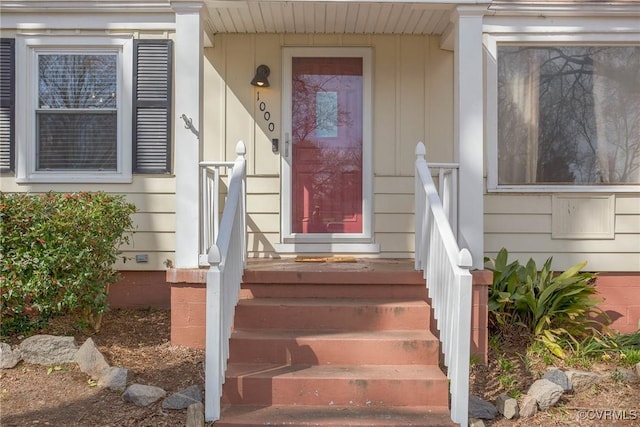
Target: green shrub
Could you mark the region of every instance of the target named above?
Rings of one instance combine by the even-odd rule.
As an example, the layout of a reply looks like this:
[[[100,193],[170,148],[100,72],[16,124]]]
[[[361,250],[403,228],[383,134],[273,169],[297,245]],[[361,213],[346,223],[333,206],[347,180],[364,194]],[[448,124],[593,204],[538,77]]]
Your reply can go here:
[[[564,357],[564,353],[558,342],[559,338],[568,338],[575,342],[592,334],[598,328],[603,328],[603,322],[595,318],[606,319],[605,314],[595,306],[601,301],[593,297],[597,293],[594,285],[596,274],[580,271],[587,263],[580,263],[559,274],[555,274],[551,269],[552,258],[547,259],[540,271],[537,267],[535,261],[531,258],[524,267],[517,261],[509,263],[507,250],[503,248],[494,259],[485,259],[490,264],[487,268],[493,272],[493,281],[489,296],[488,307],[494,327],[499,329],[517,326],[526,328],[535,338],[541,340],[557,357]]]
[[[100,326],[101,316],[107,307],[108,285],[117,280],[118,274],[113,265],[120,255],[118,248],[122,243],[128,243],[132,228],[131,214],[135,212],[135,206],[125,202],[124,196],[84,192],[72,194],[50,193],[37,195],[0,193],[0,295],[2,323],[1,328],[2,335],[18,332],[26,332],[40,326],[54,315],[65,313],[77,313],[82,315],[84,320],[97,330]]]

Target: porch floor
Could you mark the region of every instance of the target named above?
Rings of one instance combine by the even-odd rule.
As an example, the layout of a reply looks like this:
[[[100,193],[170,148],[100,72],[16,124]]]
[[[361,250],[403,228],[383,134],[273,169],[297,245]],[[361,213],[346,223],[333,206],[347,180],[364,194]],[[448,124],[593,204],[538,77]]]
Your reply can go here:
[[[419,285],[424,286],[425,282],[421,271],[414,270],[414,259],[381,259],[342,257],[327,257],[325,261],[320,261],[316,258],[305,257],[305,261],[298,261],[294,258],[272,259],[250,259],[244,273],[244,280],[249,282],[294,283],[352,284],[357,283],[373,285],[377,284],[384,285]],[[343,262],[348,259],[352,262]]]
[[[394,259],[372,258],[342,257],[304,257],[304,261],[296,261],[296,258],[267,259],[260,259],[254,258],[248,260],[247,271],[344,271],[399,272],[416,272],[413,259]]]

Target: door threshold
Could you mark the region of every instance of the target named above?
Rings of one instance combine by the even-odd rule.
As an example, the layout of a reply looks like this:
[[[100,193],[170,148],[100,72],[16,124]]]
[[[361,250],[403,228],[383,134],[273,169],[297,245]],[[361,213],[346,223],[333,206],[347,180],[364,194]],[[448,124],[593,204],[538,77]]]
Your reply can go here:
[[[375,243],[283,243],[274,245],[276,251],[281,254],[310,253],[322,254],[351,253],[374,254],[380,253],[380,245]]]

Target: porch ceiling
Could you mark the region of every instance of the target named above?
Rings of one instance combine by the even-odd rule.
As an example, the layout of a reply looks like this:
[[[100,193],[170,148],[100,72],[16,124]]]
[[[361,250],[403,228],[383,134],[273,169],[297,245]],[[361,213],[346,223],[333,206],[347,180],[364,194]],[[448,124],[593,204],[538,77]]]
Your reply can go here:
[[[441,35],[449,25],[450,15],[454,8],[453,4],[415,2],[411,3],[390,1],[374,2],[363,2],[341,1],[336,2],[300,1],[246,1],[232,0],[226,1],[206,0],[209,13],[211,32],[216,33],[317,33],[340,34],[396,34],[419,35]]]

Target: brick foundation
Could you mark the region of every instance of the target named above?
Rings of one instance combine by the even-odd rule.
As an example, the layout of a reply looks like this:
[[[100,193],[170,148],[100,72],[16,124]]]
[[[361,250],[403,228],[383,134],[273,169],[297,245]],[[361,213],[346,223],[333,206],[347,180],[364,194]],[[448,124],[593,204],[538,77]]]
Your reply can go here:
[[[171,300],[172,304],[171,315],[171,341],[172,345],[180,345],[193,348],[205,348],[206,300],[206,285],[203,283],[174,283],[171,287]]]
[[[109,286],[108,300],[110,308],[131,309],[155,308],[160,309],[171,309],[171,288],[165,277],[166,273],[163,271],[121,271],[121,280]]]
[[[612,321],[611,328],[622,333],[629,333],[637,331],[640,327],[640,273],[599,273],[596,282],[599,296],[605,300],[598,306],[607,313]]]

